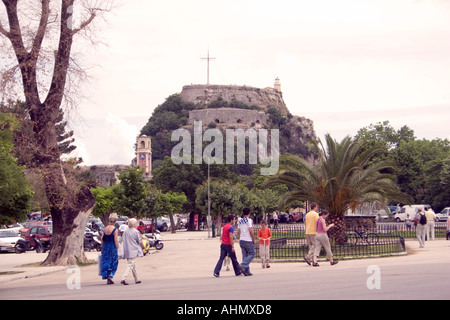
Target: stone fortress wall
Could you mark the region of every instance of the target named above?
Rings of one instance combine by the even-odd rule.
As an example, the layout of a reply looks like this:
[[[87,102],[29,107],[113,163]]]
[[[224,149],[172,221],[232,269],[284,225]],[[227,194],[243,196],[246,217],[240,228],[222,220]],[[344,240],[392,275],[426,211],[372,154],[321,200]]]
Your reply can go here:
[[[223,123],[233,124],[231,123],[242,124],[267,124],[266,114],[264,112],[252,110],[245,109],[227,108],[211,108],[209,109],[203,109],[193,110],[189,112],[189,124],[193,125],[194,121],[202,121],[203,126],[212,123],[218,124]]]
[[[247,86],[225,85],[187,85],[183,87],[180,97],[184,101],[193,103],[196,105],[205,106],[216,100],[221,99],[225,101],[231,101],[235,100],[243,103],[249,106],[255,105],[259,107],[262,111],[266,111],[269,106],[277,108],[282,115],[287,115],[289,111],[284,102],[281,91],[277,89],[269,87],[263,89]]]

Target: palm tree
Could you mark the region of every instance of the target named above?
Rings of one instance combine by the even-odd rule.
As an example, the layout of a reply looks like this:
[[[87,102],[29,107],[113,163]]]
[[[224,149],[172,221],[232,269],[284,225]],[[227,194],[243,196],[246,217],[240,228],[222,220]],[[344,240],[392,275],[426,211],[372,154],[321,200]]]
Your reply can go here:
[[[396,183],[396,177],[386,172],[394,165],[386,161],[370,162],[374,155],[381,150],[375,147],[365,150],[362,143],[358,140],[353,140],[347,136],[340,143],[333,139],[328,133],[325,137],[327,148],[323,147],[322,141],[312,142],[318,156],[317,164],[311,164],[304,159],[294,155],[284,155],[282,158],[279,173],[268,180],[267,185],[285,184],[291,190],[285,194],[280,203],[283,206],[295,200],[316,202],[321,208],[330,212],[329,218],[330,222],[335,224],[335,228],[331,228],[329,232],[330,237],[335,239],[337,244],[342,244],[346,242],[344,216],[348,209],[354,209],[358,206],[367,203],[386,203],[390,200],[405,200],[405,196],[400,191]]]

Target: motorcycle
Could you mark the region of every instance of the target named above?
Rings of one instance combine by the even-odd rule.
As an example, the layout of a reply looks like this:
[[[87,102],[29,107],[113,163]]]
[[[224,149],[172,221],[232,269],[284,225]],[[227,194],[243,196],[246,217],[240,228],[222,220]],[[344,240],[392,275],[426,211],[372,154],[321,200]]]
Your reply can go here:
[[[163,249],[164,245],[162,241],[161,235],[159,230],[156,230],[154,238],[153,236],[149,237],[150,247],[154,247],[158,250],[159,250]]]
[[[84,233],[84,249],[85,251],[89,251],[93,250],[100,251],[102,250],[102,244],[100,240],[99,239],[99,233],[97,232],[93,232],[89,231]]]
[[[28,251],[32,251],[36,250],[37,253],[44,253],[49,250],[50,250],[51,244],[51,243],[50,239],[46,240],[41,240],[37,239],[35,235],[30,236],[33,238],[33,244],[31,241],[24,239],[20,239],[16,242],[15,247],[15,252],[18,254]]]

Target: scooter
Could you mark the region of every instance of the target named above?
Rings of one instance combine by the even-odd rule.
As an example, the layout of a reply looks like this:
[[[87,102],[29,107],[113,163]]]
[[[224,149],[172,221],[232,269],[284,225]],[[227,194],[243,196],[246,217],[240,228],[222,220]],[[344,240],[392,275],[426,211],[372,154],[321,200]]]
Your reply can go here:
[[[143,245],[144,245],[143,252],[144,257],[148,252],[149,254],[150,248],[150,243],[149,239],[146,235],[142,234],[141,236]]]
[[[36,250],[37,253],[44,253],[49,250],[51,246],[50,239],[49,239],[45,241],[38,240],[35,236],[36,235],[32,235],[33,240],[34,244],[31,243],[31,241],[23,239],[19,239],[16,243],[15,248],[15,252],[18,254],[28,251],[32,251]]]
[[[102,245],[100,240],[99,239],[98,232],[85,232],[84,237],[84,247],[85,251],[89,251],[94,250],[101,251],[102,249]]]
[[[149,237],[150,247],[154,247],[158,250],[159,250],[163,249],[164,245],[162,241],[161,235],[159,230],[156,230],[154,238],[153,236]]]

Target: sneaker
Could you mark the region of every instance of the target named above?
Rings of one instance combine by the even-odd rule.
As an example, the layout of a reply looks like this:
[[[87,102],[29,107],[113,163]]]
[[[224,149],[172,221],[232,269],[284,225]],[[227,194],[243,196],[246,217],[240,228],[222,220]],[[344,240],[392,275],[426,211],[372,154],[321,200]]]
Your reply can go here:
[[[338,261],[334,261],[329,263],[331,264],[329,265],[334,265],[338,263]]]
[[[305,262],[309,265],[311,265],[311,261],[305,256],[304,258]]]
[[[107,285],[109,285],[114,284],[114,283],[110,277],[108,277],[107,280]]]
[[[266,264],[266,268],[270,268],[270,265],[268,264]]]
[[[213,273],[214,277],[219,277],[219,274]]]
[[[319,264],[316,262],[315,262],[311,265],[314,267],[319,267]]]
[[[120,283],[124,285],[128,285],[128,283],[124,280],[123,279]]]

